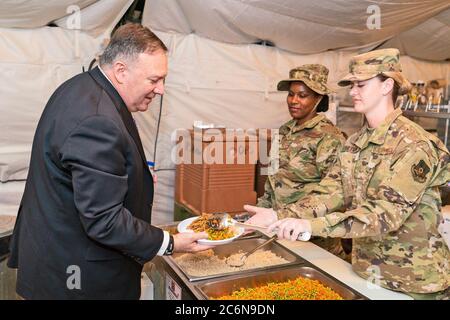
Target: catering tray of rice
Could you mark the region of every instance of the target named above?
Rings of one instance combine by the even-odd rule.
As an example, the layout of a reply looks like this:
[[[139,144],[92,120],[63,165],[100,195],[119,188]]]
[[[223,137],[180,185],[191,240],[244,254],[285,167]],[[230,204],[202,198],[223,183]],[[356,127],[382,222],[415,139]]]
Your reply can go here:
[[[236,300],[361,300],[366,298],[339,281],[335,279],[318,269],[311,266],[303,265],[291,265],[276,270],[262,271],[247,275],[237,276],[229,278],[219,279],[205,283],[199,283],[197,287],[205,299]]]
[[[275,242],[271,243],[248,256],[243,266],[237,267],[228,264],[227,261],[233,261],[265,241],[268,237],[264,237],[234,241],[228,244],[217,246],[209,250],[197,253],[175,253],[170,258],[174,263],[184,274],[190,281],[197,281],[238,274],[243,274],[263,269],[266,270],[277,267],[297,264],[306,262],[304,260],[286,248]]]

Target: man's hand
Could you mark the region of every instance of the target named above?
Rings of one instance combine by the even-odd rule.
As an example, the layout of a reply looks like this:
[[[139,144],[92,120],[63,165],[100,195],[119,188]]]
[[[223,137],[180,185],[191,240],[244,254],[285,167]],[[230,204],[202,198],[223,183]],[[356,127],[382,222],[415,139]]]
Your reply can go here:
[[[268,226],[278,220],[278,218],[276,212],[271,208],[264,208],[248,205],[244,205],[244,209],[254,216],[251,217],[251,218],[246,221],[246,223],[252,224],[265,227]]]
[[[206,232],[197,233],[189,232],[184,232],[173,235],[174,241],[174,252],[197,252],[205,250],[212,248],[212,246],[202,245],[198,244],[196,240],[205,239],[209,238]]]
[[[306,219],[287,218],[275,222],[271,224],[268,228],[268,232],[271,232],[278,228],[277,235],[279,239],[287,239],[292,241],[296,241],[301,233],[307,233],[311,234],[311,226],[310,221]]]

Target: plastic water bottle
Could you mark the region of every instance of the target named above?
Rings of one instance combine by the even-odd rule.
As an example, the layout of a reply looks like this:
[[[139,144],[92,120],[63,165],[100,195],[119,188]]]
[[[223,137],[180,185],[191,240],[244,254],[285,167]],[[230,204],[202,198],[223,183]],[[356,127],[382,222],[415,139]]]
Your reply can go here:
[[[157,176],[155,172],[154,171],[154,162],[148,161],[147,160],[147,164],[149,167],[150,172],[152,175],[154,183],[155,185],[157,182]]]

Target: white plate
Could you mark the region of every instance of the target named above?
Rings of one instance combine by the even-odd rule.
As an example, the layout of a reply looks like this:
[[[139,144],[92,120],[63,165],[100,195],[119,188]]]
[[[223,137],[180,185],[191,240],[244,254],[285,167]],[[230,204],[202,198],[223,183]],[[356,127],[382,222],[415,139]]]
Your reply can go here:
[[[206,245],[221,245],[226,244],[231,242],[243,234],[244,230],[244,228],[240,227],[234,227],[236,231],[234,236],[233,237],[221,240],[213,240],[201,239],[197,241],[199,244]],[[178,232],[195,232],[192,230],[187,228],[192,222],[198,218],[199,217],[191,217],[180,222],[177,227]]]

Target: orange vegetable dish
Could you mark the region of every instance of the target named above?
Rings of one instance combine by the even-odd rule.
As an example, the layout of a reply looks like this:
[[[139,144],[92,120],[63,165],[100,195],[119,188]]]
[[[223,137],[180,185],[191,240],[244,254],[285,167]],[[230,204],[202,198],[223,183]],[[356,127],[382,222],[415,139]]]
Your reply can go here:
[[[188,227],[188,229],[190,229],[196,232],[201,232],[206,231],[208,234],[208,240],[221,240],[233,237],[235,234],[233,228],[229,227],[225,228],[222,230],[215,230],[211,228],[207,225],[207,220],[213,215],[209,214],[204,214],[192,222]]]
[[[295,279],[277,283],[273,282],[263,286],[252,288],[242,288],[239,290],[233,292],[229,295],[219,297],[218,300],[344,300],[341,296],[335,292],[330,288],[323,285],[318,281],[299,277]]]

